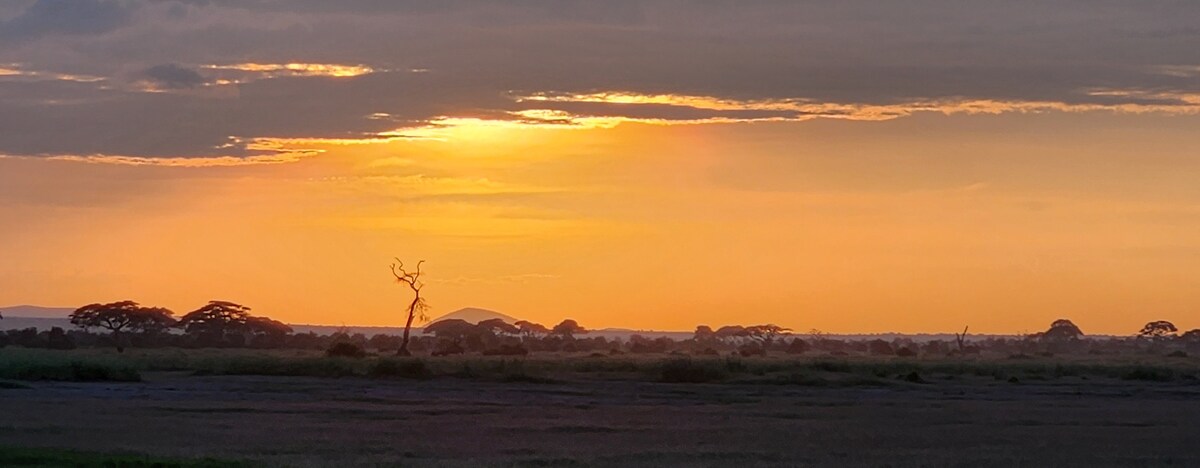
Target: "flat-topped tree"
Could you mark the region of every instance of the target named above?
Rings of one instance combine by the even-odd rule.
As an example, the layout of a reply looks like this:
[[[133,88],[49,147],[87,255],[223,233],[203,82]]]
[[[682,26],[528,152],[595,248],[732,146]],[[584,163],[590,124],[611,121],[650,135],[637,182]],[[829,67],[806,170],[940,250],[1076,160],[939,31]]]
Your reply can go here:
[[[185,333],[217,343],[223,342],[227,334],[234,332],[245,332],[247,321],[251,319],[249,307],[226,301],[211,301],[204,306],[181,317],[177,326],[183,328]]]
[[[126,332],[138,333],[162,330],[173,325],[175,321],[170,310],[156,307],[143,307],[133,301],[121,301],[107,304],[91,304],[81,307],[70,314],[69,319],[72,324],[84,329],[97,328],[102,328],[110,331],[116,348],[118,352],[124,352],[123,335]]]
[[[1043,339],[1051,341],[1072,341],[1080,339],[1084,334],[1078,326],[1068,319],[1058,319],[1053,322],[1048,330],[1038,335]]]
[[[513,324],[518,330],[519,334],[527,338],[533,338],[543,336],[549,334],[550,330],[543,325],[528,321],[522,320],[516,322]]]
[[[1174,324],[1168,321],[1160,321],[1148,322],[1137,334],[1138,337],[1156,340],[1161,340],[1173,336],[1178,330]]]
[[[391,264],[391,271],[397,282],[406,285],[413,292],[414,296],[407,309],[407,316],[401,344],[396,354],[403,356],[411,355],[408,349],[411,327],[414,319],[418,318],[422,321],[427,320],[428,305],[421,296],[421,290],[425,284],[420,281],[421,269],[424,259],[418,262],[414,271],[410,272],[406,270],[402,261],[396,258],[396,263]]]
[[[765,351],[772,344],[776,337],[788,334],[793,330],[773,324],[766,324],[764,325],[756,325],[745,328],[743,332],[746,336],[759,342]]]
[[[568,340],[574,339],[575,335],[579,335],[588,333],[588,330],[581,326],[574,319],[566,319],[561,322],[552,329],[550,334],[558,336]]]

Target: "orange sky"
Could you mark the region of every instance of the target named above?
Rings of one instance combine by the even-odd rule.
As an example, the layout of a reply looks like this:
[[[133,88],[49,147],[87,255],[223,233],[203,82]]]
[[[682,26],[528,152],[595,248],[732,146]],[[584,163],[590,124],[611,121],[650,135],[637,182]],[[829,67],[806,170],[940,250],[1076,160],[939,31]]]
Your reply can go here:
[[[1069,317],[1087,333],[1132,334],[1150,320],[1172,320],[1183,330],[1200,326],[1200,46],[1190,34],[1200,3],[1150,9],[1133,0],[1118,0],[1086,13],[1055,1],[1016,9],[989,2],[932,1],[914,5],[875,1],[730,3],[565,1],[554,6],[481,2],[222,2],[21,0],[0,4],[0,294],[0,305],[68,306],[129,299],[185,313],[214,298],[242,303],[265,315],[297,324],[398,325],[408,298],[387,272],[392,257],[425,261],[433,316],[471,305],[547,324],[571,317],[588,327],[690,330],[697,325],[776,323],[799,331],[858,332],[1032,332]]]
[[[1054,318],[1069,317],[1093,333],[1123,333],[1160,317],[1195,327],[1200,221],[1196,181],[1200,142],[1186,130],[1200,118],[1051,114],[1036,116],[922,116],[872,123],[838,121],[664,126],[626,123],[609,129],[474,128],[450,131],[445,139],[321,147],[329,152],[290,164],[202,168],[129,166],[19,159],[0,160],[5,184],[16,184],[17,201],[0,208],[6,264],[0,302],[71,305],[128,298],[185,312],[209,299],[236,300],[281,320],[306,323],[389,325],[399,324],[405,290],[388,282],[390,256],[425,260],[434,315],[471,305],[548,323],[570,316],[587,325],[686,330],[697,324],[774,322],[805,331],[814,328],[834,332],[944,332],[968,324],[980,332],[1006,333],[1037,330]]]

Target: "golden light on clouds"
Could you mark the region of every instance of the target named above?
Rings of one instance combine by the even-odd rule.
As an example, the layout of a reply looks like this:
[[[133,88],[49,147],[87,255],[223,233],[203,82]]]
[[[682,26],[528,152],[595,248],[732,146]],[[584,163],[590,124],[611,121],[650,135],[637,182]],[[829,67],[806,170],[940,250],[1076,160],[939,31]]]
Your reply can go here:
[[[203,64],[201,68],[215,70],[230,70],[259,73],[269,76],[291,75],[298,76],[355,77],[371,73],[377,70],[363,65],[326,64],[320,63],[238,63],[236,64]]]

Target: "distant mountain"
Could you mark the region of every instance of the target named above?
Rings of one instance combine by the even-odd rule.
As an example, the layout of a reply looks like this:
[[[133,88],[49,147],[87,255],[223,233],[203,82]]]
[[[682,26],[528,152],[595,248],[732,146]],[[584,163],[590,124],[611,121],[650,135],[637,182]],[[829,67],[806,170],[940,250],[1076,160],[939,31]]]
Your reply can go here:
[[[46,318],[66,318],[70,313],[74,312],[75,308],[64,308],[46,307],[27,305],[20,305],[18,306],[6,307],[0,308],[0,316],[7,317]]]
[[[511,316],[491,310],[476,308],[464,308],[430,320],[425,326],[434,323],[450,319],[459,319],[474,324],[478,323],[485,320],[496,319],[500,319],[511,324],[521,320]]]

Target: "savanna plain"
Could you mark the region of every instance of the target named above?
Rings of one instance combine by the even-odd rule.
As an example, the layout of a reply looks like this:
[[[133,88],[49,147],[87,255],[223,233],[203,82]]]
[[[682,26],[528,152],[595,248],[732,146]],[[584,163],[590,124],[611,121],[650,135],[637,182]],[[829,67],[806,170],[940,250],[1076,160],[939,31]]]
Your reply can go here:
[[[875,356],[866,354],[741,356],[737,355],[538,353],[522,356],[331,357],[316,351],[225,349],[42,350],[10,348],[0,350],[0,465],[7,466],[1038,466],[1200,466],[1195,440],[1200,440],[1200,360],[1184,355],[1029,355]]]

